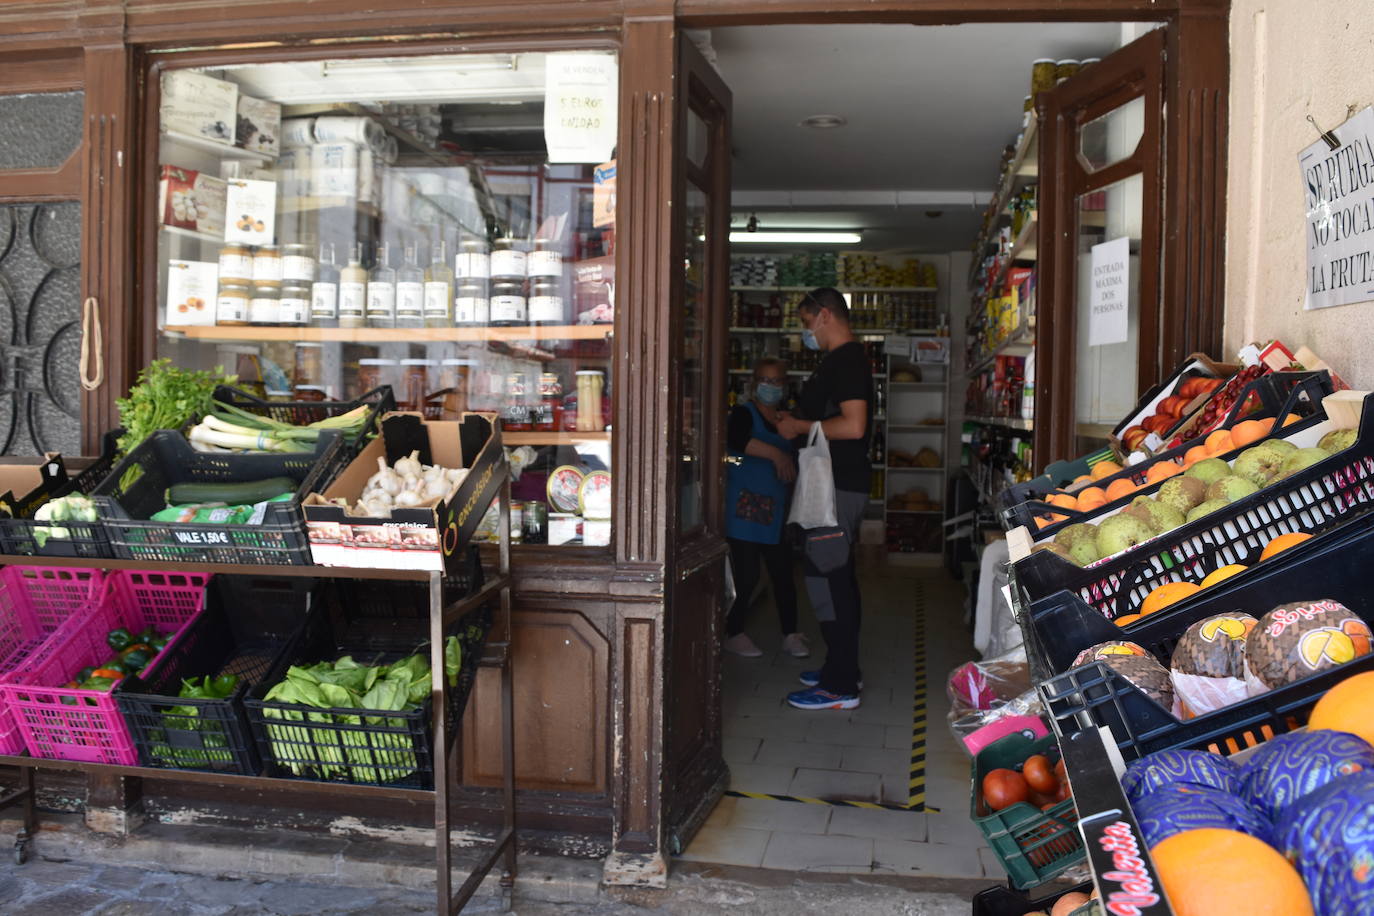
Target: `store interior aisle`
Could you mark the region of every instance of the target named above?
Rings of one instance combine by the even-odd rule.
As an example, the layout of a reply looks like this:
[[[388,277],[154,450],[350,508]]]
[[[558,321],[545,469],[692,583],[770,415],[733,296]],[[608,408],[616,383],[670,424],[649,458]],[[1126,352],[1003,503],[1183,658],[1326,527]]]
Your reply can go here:
[[[947,727],[945,685],[950,669],[974,656],[963,615],[965,589],[939,568],[893,565],[878,558],[861,566],[864,612],[861,658],[865,683],[862,707],[852,711],[800,711],[784,703],[786,693],[799,688],[798,673],[821,663],[825,648],[803,597],[801,624],[812,640],[812,658],[796,659],[781,653],[771,596],[763,594],[753,608],[747,630],[766,655],[751,660],[727,654],[723,688],[724,752],[731,774],[730,794],[721,800],[682,858],[689,860],[800,871],[954,877],[1001,877],[1003,872],[968,816],[969,759],[956,745]],[[919,621],[925,637],[925,729],[913,728],[917,681],[915,658]],[[924,781],[915,788],[917,802],[924,791],[925,809],[910,809],[913,731],[925,750]],[[748,795],[788,796],[885,805],[881,808],[796,802]]]

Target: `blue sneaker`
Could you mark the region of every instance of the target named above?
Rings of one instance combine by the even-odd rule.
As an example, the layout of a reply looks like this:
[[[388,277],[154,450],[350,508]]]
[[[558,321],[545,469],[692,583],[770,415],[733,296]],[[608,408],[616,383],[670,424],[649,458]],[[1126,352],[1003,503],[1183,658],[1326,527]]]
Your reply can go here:
[[[795,708],[807,710],[837,709],[846,710],[858,708],[862,700],[856,695],[843,695],[833,694],[818,687],[812,687],[805,690],[793,692],[787,696],[787,702]]]
[[[799,681],[804,685],[810,687],[815,687],[819,685],[820,679],[820,670],[808,670],[800,672]],[[864,683],[861,679],[856,685],[861,692],[864,688]]]

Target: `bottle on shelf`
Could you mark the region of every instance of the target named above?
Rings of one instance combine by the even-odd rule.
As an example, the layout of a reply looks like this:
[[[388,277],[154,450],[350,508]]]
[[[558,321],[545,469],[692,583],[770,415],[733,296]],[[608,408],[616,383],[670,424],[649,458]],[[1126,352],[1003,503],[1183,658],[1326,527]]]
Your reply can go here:
[[[403,266],[396,271],[395,327],[420,328],[425,326],[424,314],[425,276],[424,270],[419,266],[417,248],[414,244],[405,246]]]
[[[871,461],[873,465],[880,466],[886,464],[886,447],[884,431],[880,428],[876,428],[873,432],[872,438]]]
[[[315,279],[311,285],[310,324],[316,327],[335,327],[339,325],[339,294],[340,272],[335,260],[335,251],[332,243],[322,243],[320,246]]]
[[[368,273],[361,263],[361,243],[354,243],[351,250],[349,262],[340,272],[338,319],[338,326],[344,328],[361,328],[366,326]]]
[[[441,239],[437,243],[434,256],[425,275],[424,298],[424,326],[431,328],[446,328],[454,325],[454,315],[455,281],[454,272],[448,261],[446,242]]]
[[[376,328],[389,328],[395,326],[396,308],[396,287],[397,271],[390,266],[386,243],[379,243],[377,250],[376,264],[368,275],[367,282],[366,326]]]

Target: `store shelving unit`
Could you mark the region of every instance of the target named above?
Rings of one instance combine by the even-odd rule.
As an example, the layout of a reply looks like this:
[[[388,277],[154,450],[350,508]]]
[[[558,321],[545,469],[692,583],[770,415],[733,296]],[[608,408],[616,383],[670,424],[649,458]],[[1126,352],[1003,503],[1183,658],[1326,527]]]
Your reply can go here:
[[[495,468],[500,502],[496,574],[472,594],[445,606],[443,598],[443,574],[437,571],[308,566],[192,564],[194,571],[223,576],[250,576],[259,578],[376,580],[427,584],[429,595],[429,637],[433,683],[432,719],[434,790],[136,766],[107,765],[18,755],[0,757],[0,765],[19,768],[19,788],[0,796],[0,808],[21,803],[24,823],[16,840],[16,860],[22,863],[38,826],[35,805],[35,770],[110,775],[300,795],[403,801],[433,805],[435,834],[437,913],[458,914],[498,862],[504,862],[500,886],[508,898],[513,889],[516,871],[516,849],[511,619],[510,468],[503,458]],[[503,773],[500,790],[503,823],[490,848],[454,893],[453,880],[451,786],[449,780],[450,744],[446,715],[449,687],[445,676],[444,635],[449,626],[467,613],[493,601],[499,604],[478,666],[498,671]],[[0,564],[183,573],[189,570],[185,563],[57,557],[0,556]]]
[[[417,328],[355,328],[252,326],[186,326],[168,325],[163,328],[164,335],[209,342],[331,342],[378,343],[519,341],[534,340],[603,340],[612,337],[612,325],[578,325],[556,326]]]

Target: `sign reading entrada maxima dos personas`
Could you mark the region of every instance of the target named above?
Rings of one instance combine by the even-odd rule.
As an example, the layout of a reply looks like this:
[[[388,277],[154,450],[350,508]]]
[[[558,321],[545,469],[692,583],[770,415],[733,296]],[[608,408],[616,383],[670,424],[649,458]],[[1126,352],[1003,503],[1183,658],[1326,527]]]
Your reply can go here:
[[[1374,299],[1374,107],[1366,108],[1332,132],[1341,143],[1334,151],[1323,139],[1311,145],[1299,155],[1306,205],[1307,289],[1305,307],[1312,310]]]

